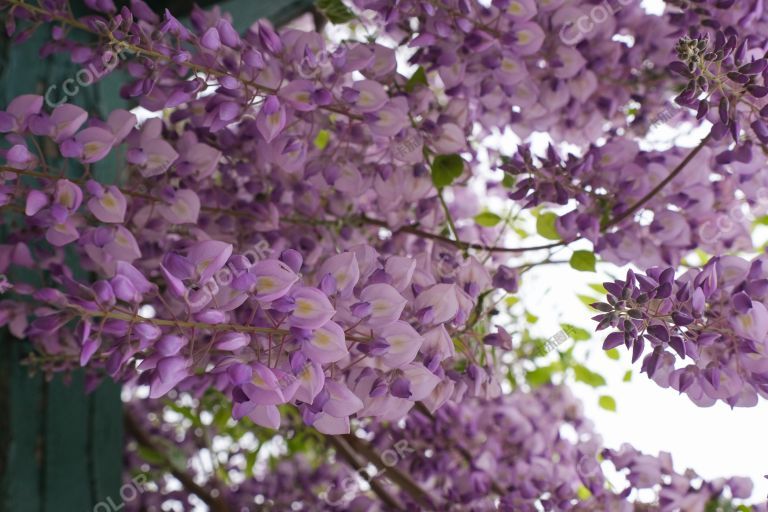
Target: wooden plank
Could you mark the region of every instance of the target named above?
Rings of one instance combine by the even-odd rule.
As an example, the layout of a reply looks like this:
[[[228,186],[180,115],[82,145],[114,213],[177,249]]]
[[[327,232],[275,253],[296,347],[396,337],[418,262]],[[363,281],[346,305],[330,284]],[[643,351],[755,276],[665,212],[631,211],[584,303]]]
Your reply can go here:
[[[73,375],[70,383],[66,385],[60,375],[47,385],[44,448],[44,496],[43,511],[87,511],[92,509],[92,502],[89,469],[87,462],[88,406],[89,401],[83,394],[83,372],[78,372]]]
[[[4,335],[0,341],[0,408],[4,411],[0,425],[0,511],[17,512],[37,512],[41,511],[42,459],[43,380],[40,376],[33,378],[27,378],[27,370],[19,364],[28,348],[17,340],[10,342],[9,335]]]
[[[123,461],[124,437],[122,417],[123,413],[123,406],[120,396],[121,386],[111,381],[105,381],[89,398],[89,447],[87,452],[90,478],[90,492],[94,505],[110,498],[118,504],[119,491],[123,478]]]

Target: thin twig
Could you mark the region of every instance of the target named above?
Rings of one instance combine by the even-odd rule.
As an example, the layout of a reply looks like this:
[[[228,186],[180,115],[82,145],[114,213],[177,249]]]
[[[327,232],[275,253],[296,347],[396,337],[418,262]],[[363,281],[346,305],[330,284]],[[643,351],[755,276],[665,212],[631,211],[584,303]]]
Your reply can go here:
[[[341,435],[356,452],[361,455],[378,467],[387,467],[387,471],[390,479],[411,496],[419,505],[427,510],[438,510],[434,505],[432,496],[426,491],[406,473],[394,466],[390,466],[384,463],[380,456],[365,442],[352,434]]]
[[[680,162],[676,168],[672,170],[668,176],[660,182],[655,187],[639,200],[622,213],[607,223],[602,230],[603,231],[619,223],[633,214],[652,198],[679,174],[684,170],[688,163],[703,149],[710,138],[709,134],[703,138],[697,146]]]
[[[324,437],[333,447],[339,455],[346,460],[349,465],[356,471],[364,468],[363,464],[358,461],[354,454],[354,452],[343,438],[339,436],[327,435]],[[395,510],[405,510],[403,506],[392,496],[387,491],[376,479],[372,479],[369,483],[374,493],[386,504],[391,508]]]
[[[228,506],[220,496],[214,496],[205,488],[196,483],[192,477],[184,471],[173,464],[169,457],[155,442],[148,433],[143,430],[127,410],[124,414],[124,424],[129,434],[136,440],[138,444],[147,448],[158,454],[173,476],[190,492],[194,494],[209,506],[212,512],[230,512]]]

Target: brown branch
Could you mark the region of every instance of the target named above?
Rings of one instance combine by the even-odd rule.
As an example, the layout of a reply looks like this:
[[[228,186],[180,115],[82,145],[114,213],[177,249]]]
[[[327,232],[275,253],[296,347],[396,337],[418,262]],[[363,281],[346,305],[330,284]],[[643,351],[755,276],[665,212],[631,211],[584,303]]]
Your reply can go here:
[[[633,214],[651,199],[678,175],[682,172],[691,160],[703,149],[710,138],[710,133],[700,141],[700,142],[670,173],[667,177],[660,182],[649,192],[626,210],[606,224],[600,231],[603,231],[621,222]]]
[[[570,243],[563,241],[537,246],[512,248],[514,247],[489,246],[482,244],[464,242],[456,240],[440,235],[421,230],[414,226],[404,226],[397,229],[392,229],[386,222],[363,215],[361,217],[362,222],[382,227],[390,230],[394,233],[403,232],[453,245],[460,249],[471,249],[482,250],[488,252],[506,252],[517,253],[535,250],[549,249]]]
[[[438,510],[435,506],[431,495],[426,491],[406,473],[401,471],[397,467],[387,465],[375,451],[365,442],[352,434],[345,434],[340,437],[346,440],[355,452],[359,454],[378,467],[387,467],[388,477],[402,489],[408,493],[419,505],[427,510]]]
[[[326,435],[325,438],[333,447],[339,455],[346,460],[349,465],[356,471],[364,468],[363,464],[358,461],[354,454],[354,452],[344,439],[340,436]],[[371,488],[380,499],[391,508],[395,510],[405,510],[401,504],[392,496],[388,492],[375,478],[368,481]]]
[[[211,512],[231,512],[224,500],[219,496],[214,497],[208,490],[197,484],[191,476],[184,471],[174,465],[167,454],[158,446],[148,433],[143,430],[129,412],[125,410],[124,417],[124,424],[129,434],[136,440],[138,444],[147,448],[155,452],[160,456],[172,475],[190,492],[194,494],[210,507]]]

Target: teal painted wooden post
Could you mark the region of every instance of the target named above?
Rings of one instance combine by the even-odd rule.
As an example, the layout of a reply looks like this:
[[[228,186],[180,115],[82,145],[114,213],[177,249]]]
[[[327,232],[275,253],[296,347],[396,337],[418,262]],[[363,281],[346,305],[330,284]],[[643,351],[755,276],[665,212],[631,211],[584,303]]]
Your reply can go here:
[[[66,384],[60,376],[47,383],[41,375],[30,377],[28,368],[20,364],[30,351],[29,345],[12,337],[3,330],[0,334],[0,512],[91,512],[97,504],[110,500],[119,507],[123,452],[122,408],[119,386],[107,380],[89,396],[84,393],[84,375],[77,371]],[[43,28],[22,45],[10,45],[7,39],[0,37],[0,108],[4,108],[16,95],[33,93],[44,94],[49,85],[61,85],[64,80],[73,77],[80,68],[60,57],[41,60],[38,51],[48,34]],[[237,30],[246,30],[256,19],[267,17],[280,26],[306,11],[313,5],[312,0],[230,0],[221,3],[222,10],[232,13]],[[102,117],[115,108],[125,106],[118,96],[120,77],[116,74],[93,86],[81,89],[71,101]],[[110,182],[116,178],[116,163],[114,158],[94,167],[99,181]],[[0,226],[0,243],[5,243],[11,231],[4,219]],[[95,510],[108,510],[102,506]]]

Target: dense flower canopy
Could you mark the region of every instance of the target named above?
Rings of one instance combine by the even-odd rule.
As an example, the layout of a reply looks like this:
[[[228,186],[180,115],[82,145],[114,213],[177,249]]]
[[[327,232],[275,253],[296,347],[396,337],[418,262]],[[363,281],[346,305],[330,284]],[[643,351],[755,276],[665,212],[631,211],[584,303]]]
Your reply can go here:
[[[110,0],[85,0],[89,13],[77,17],[66,0],[0,0],[7,33],[20,45],[38,29],[51,34],[42,56],[63,53],[97,79],[118,72],[124,81],[120,93],[152,116],[117,108],[102,118],[74,104],[66,83],[17,97],[0,112],[3,242],[0,246],[0,272],[9,275],[0,309],[0,324],[34,344],[33,362],[48,373],[85,369],[91,390],[107,377],[121,383],[131,396],[129,467],[161,473],[134,508],[204,501],[211,510],[709,510],[751,497],[752,482],[738,477],[708,481],[673,468],[670,454],[646,455],[629,446],[605,447],[566,385],[530,378],[552,347],[530,336],[514,307],[520,282],[532,266],[560,263],[551,256],[575,242],[593,247],[572,253],[573,270],[594,270],[595,261],[634,266],[625,279],[603,284],[608,297],[594,304],[596,330],[610,329],[603,348],[628,347],[650,379],[688,395],[697,405],[755,406],[768,392],[768,278],[752,244],[750,210],[765,207],[768,172],[768,11],[761,0],[668,1],[663,15],[648,14],[638,2],[571,0],[369,0],[317,2],[330,19],[347,27],[341,38],[257,20],[239,34],[226,13],[196,9],[184,23],[137,0],[119,8]],[[696,146],[650,147],[647,138],[671,106],[681,110],[672,123],[702,135]],[[205,449],[213,468],[183,468],[163,450],[168,443],[186,459]],[[385,472],[356,491],[348,485],[370,463]],[[266,463],[249,444],[285,446]],[[627,475],[625,489],[610,483],[606,467]],[[539,152],[532,141],[543,133],[549,145]],[[226,442],[226,447],[200,445],[207,438]],[[494,147],[493,137],[522,142]],[[689,264],[691,254],[699,255],[701,269]]]

